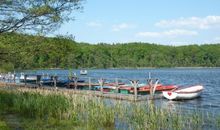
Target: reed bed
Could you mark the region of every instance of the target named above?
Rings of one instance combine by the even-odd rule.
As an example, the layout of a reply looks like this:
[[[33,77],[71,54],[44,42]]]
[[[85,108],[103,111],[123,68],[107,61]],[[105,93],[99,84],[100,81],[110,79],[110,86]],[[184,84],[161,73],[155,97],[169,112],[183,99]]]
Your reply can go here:
[[[220,128],[220,117],[216,120],[212,118],[206,118],[201,112],[196,112],[185,114],[182,113],[181,110],[177,111],[155,107],[153,103],[144,104],[138,103],[130,103],[122,101],[108,100],[101,98],[82,95],[78,95],[74,94],[56,91],[52,91],[32,90],[29,89],[25,90],[0,90],[0,106],[1,112],[15,113],[18,114],[21,119],[21,123],[24,128],[29,129],[98,129],[150,129],[148,130],[157,129],[202,129],[206,128],[207,121],[213,124],[213,128]]]

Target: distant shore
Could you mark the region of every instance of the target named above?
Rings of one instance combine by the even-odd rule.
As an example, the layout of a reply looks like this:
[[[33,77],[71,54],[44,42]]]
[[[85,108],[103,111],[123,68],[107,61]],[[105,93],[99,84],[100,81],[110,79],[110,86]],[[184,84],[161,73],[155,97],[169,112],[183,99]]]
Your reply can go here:
[[[133,69],[133,70],[135,69],[139,70],[146,69],[220,69],[220,67],[122,67],[124,68],[85,68],[83,69],[90,70],[95,70],[100,69],[104,70],[106,69],[106,70],[110,69],[111,70],[122,70],[122,69],[126,70]],[[24,70],[26,69],[22,70],[13,70],[16,71],[31,71],[46,70],[81,70],[81,68],[39,68],[37,69],[30,69]]]

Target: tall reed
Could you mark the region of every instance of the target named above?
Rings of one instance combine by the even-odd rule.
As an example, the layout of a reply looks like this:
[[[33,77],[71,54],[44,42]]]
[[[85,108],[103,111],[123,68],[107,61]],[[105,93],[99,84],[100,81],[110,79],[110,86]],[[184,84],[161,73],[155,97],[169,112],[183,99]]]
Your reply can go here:
[[[25,128],[34,129],[41,127],[41,129],[51,129],[55,128],[66,129],[132,129],[150,129],[148,130],[157,129],[202,129],[202,127],[205,123],[207,121],[200,112],[183,114],[185,113],[178,111],[173,111],[168,109],[158,108],[152,103],[145,104],[141,103],[130,103],[122,101],[108,100],[101,98],[83,95],[74,94],[56,91],[49,91],[34,90],[21,91],[15,90],[0,90],[0,108],[4,111],[11,112],[15,112],[23,116],[24,120],[23,124]],[[220,120],[208,120],[211,124],[217,124],[213,127],[218,128]],[[30,126],[30,122],[32,122]]]

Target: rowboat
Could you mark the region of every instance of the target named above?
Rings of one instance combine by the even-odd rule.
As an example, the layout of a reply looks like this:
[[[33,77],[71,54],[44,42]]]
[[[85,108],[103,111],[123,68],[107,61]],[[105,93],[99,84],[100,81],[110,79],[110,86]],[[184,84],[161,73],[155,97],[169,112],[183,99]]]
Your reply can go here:
[[[201,85],[196,85],[194,86],[193,86],[181,88],[180,87],[176,89],[174,89],[170,91],[163,91],[163,96],[168,99],[171,100],[191,99],[198,97],[199,97],[204,89],[205,88]]]
[[[87,70],[83,70],[85,69],[81,70],[80,71],[80,75],[87,75]]]
[[[114,92],[116,90],[116,86],[95,86],[94,89],[100,91],[101,91],[101,87],[103,90],[103,92]]]
[[[161,93],[163,91],[172,90],[178,87],[175,85],[167,85],[157,84],[156,89],[155,87],[155,92],[157,93]],[[149,94],[150,92],[151,87],[149,85],[145,84],[139,84],[137,90],[139,94]],[[118,92],[127,93],[134,93],[134,87],[130,85],[121,85],[119,88],[120,91]]]
[[[25,82],[32,83],[36,82],[37,78],[37,76],[35,75],[27,75],[25,80],[25,74],[23,73],[21,73],[19,80],[20,78],[20,82]]]
[[[166,85],[158,84],[155,89],[155,91],[165,91],[174,89],[178,86],[174,85]],[[143,86],[139,88],[139,92],[150,92],[150,86],[148,85],[144,86]]]
[[[104,83],[103,86],[96,85],[96,86],[94,87],[96,91],[97,90],[101,91],[101,87],[102,88],[104,92],[115,92],[116,91],[116,87],[117,85],[121,86],[119,85],[124,85],[124,83],[119,83],[121,82],[117,83],[111,82],[113,83]]]

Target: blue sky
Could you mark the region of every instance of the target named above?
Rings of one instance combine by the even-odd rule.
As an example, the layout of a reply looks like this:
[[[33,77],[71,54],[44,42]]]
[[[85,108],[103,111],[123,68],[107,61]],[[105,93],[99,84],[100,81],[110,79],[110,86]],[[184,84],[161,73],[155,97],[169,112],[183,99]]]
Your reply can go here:
[[[69,35],[72,34],[78,42],[87,42],[93,44],[102,42],[109,43],[141,42],[145,42],[156,43],[166,45],[184,45],[193,44],[216,43],[220,43],[220,0],[107,0],[88,0],[82,5],[84,6],[83,13],[75,12],[71,15],[75,16],[75,21],[64,23],[59,30],[54,33],[55,34]]]

